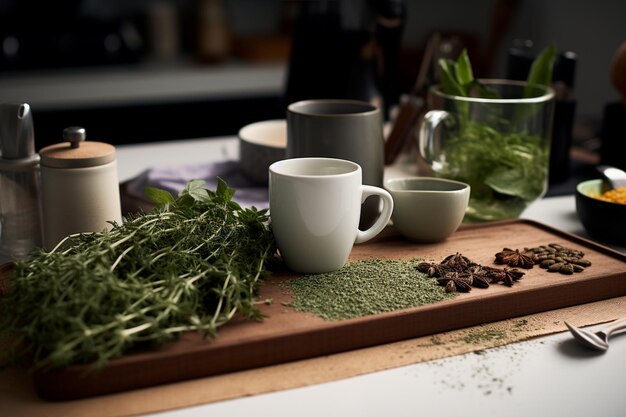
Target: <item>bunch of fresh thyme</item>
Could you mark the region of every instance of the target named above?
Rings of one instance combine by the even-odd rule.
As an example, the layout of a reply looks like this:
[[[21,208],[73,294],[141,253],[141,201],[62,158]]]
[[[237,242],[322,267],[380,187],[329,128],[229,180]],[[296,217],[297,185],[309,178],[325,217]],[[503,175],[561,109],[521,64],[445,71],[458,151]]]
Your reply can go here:
[[[9,295],[0,298],[0,334],[11,334],[14,350],[32,360],[35,367],[56,367],[79,363],[91,363],[101,367],[111,358],[119,356],[132,347],[145,344],[158,344],[174,338],[184,331],[200,331],[211,337],[215,336],[218,328],[238,314],[253,319],[261,318],[255,297],[261,279],[267,275],[266,263],[274,257],[275,245],[265,210],[243,209],[231,199],[235,191],[220,180],[215,192],[204,189],[202,181],[191,181],[176,199],[163,190],[150,189],[146,192],[160,207],[151,212],[128,217],[122,225],[115,224],[110,232],[74,235],[50,252],[37,251],[29,261],[17,261]]]

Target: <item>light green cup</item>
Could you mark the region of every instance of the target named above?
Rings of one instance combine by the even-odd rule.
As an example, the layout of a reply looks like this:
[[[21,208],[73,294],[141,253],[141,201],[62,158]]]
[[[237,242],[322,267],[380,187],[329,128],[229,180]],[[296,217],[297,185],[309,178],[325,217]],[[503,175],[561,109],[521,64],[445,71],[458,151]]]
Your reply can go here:
[[[394,204],[394,209],[392,215],[393,224],[406,239],[417,242],[436,242],[444,240],[455,232],[461,223],[467,209],[470,196],[470,185],[461,182],[450,180],[428,177],[393,178],[385,181],[384,187],[391,194]]]

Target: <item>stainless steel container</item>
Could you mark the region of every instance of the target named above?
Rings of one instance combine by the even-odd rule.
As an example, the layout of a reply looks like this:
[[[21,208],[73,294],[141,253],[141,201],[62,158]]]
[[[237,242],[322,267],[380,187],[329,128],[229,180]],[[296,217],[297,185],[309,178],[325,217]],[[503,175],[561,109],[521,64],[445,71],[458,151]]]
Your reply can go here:
[[[78,127],[71,127],[64,130],[64,138],[66,142],[49,146],[40,151],[41,159],[42,194],[44,234],[44,249],[51,250],[69,235],[87,232],[100,232],[112,228],[111,222],[121,223],[122,220],[115,148],[107,143],[85,141],[86,136],[85,129]]]

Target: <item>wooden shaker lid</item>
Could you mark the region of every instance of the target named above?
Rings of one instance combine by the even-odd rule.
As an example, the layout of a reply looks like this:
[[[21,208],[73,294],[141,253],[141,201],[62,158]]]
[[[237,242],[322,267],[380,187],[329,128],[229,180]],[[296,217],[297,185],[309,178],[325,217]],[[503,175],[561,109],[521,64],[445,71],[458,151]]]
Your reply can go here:
[[[112,145],[100,142],[89,141],[85,141],[86,136],[85,129],[78,127],[69,127],[64,130],[64,140],[67,142],[51,145],[40,150],[41,162],[43,166],[55,168],[80,168],[100,166],[115,161],[115,149]]]

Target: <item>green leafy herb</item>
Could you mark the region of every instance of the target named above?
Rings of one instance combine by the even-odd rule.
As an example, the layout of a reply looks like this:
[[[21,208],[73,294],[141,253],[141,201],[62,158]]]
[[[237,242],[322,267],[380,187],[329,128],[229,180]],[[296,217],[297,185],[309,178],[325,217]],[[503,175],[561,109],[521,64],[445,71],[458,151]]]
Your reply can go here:
[[[498,93],[492,89],[477,81],[474,77],[470,60],[466,49],[463,49],[459,55],[456,62],[448,59],[439,59],[438,63],[441,71],[441,84],[442,90],[445,94],[459,96],[467,97],[476,92],[478,93],[478,97],[487,98],[499,98]],[[525,97],[533,97],[533,85],[548,86],[552,79],[552,75],[556,52],[554,45],[550,45],[543,50],[532,63],[527,80],[527,87],[525,93]]]
[[[144,192],[150,201],[158,205],[165,206],[163,205],[174,203],[175,201],[174,197],[167,191],[160,189],[152,187],[145,187]]]
[[[461,86],[467,86],[471,84],[474,80],[472,68],[467,51],[466,49],[463,49],[456,62],[455,67],[455,71],[456,77],[458,81]]]
[[[495,105],[491,109],[487,103],[475,103],[470,110],[470,102],[458,100],[456,104],[456,129],[445,141],[445,163],[436,171],[438,175],[469,183],[472,188],[469,207],[464,222],[492,220],[518,217],[528,204],[544,194],[548,175],[549,141],[545,138],[528,133],[529,127],[537,124],[540,116],[540,103],[521,103],[511,104],[512,112],[508,114]],[[464,49],[456,62],[439,60],[442,75],[441,86],[443,92],[450,95],[467,97],[471,95],[489,99],[500,98],[499,93],[474,79],[468,54]],[[555,50],[553,45],[543,51],[533,63],[527,84],[523,93],[525,97],[536,95],[537,85],[548,85],[551,81]]]
[[[449,95],[468,97],[478,92],[480,97],[491,98],[499,98],[498,93],[494,90],[483,84],[474,78],[472,67],[467,50],[463,49],[456,62],[448,59],[439,59],[438,63],[441,71],[441,81],[442,91]],[[459,105],[464,105],[464,103],[459,103]]]
[[[75,235],[51,252],[38,252],[28,261],[21,261],[16,264],[9,295],[0,298],[0,334],[11,335],[14,350],[32,361],[36,367],[56,367],[80,363],[92,363],[98,367],[136,346],[158,344],[170,340],[187,331],[199,331],[210,337],[215,336],[219,327],[238,315],[252,319],[261,319],[255,297],[261,280],[268,275],[267,264],[274,257],[275,245],[265,210],[243,209],[231,199],[235,191],[219,179],[216,191],[205,190],[201,181],[191,181],[176,199],[164,191],[148,190],[148,196],[163,206],[149,213],[129,216],[122,225],[115,224],[110,232]]]
[[[541,52],[533,62],[530,69],[527,80],[527,84],[533,84],[547,86],[551,83],[554,63],[556,52],[554,45],[550,45]]]
[[[441,59],[438,61],[441,71],[441,79],[442,87],[443,91],[447,94],[461,96],[466,96],[467,94],[463,86],[457,78],[456,72],[455,65],[452,61],[445,59]]]
[[[549,156],[548,143],[544,138],[526,133],[504,132],[474,121],[466,122],[461,132],[449,138],[446,144],[446,156],[447,162],[444,167],[438,174],[444,177],[469,183],[472,188],[469,207],[465,217],[466,222],[493,220],[504,218],[515,218],[533,201],[545,192]]]

